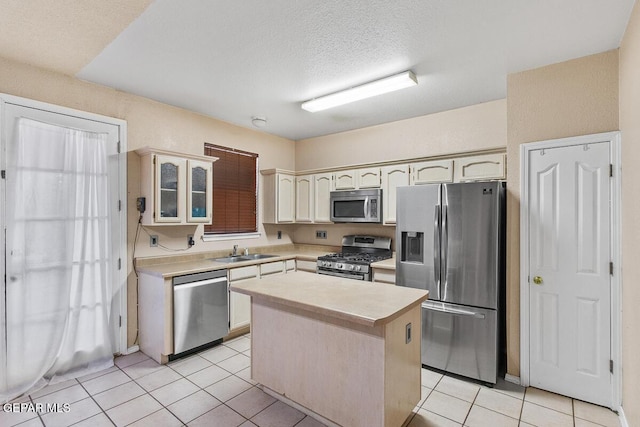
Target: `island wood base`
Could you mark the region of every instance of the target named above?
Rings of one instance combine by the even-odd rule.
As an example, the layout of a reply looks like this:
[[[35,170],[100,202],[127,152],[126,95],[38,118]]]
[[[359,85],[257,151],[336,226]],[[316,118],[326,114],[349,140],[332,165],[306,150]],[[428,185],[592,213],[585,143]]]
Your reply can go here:
[[[419,302],[389,322],[368,326],[254,297],[251,305],[252,377],[257,382],[338,425],[371,427],[378,426],[398,427],[402,425],[420,399],[421,391],[420,352],[421,330],[421,313]],[[411,341],[406,343],[406,326],[411,323]]]

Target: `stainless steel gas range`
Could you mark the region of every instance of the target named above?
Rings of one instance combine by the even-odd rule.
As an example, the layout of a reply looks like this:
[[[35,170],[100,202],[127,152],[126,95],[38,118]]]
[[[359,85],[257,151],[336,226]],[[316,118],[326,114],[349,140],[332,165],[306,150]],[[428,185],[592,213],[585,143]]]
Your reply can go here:
[[[327,275],[349,278],[358,280],[371,281],[371,263],[391,258],[392,254],[391,249],[391,239],[387,237],[368,236],[358,235],[348,235],[343,237],[342,242],[342,252],[329,254],[318,257],[317,264],[317,273]]]

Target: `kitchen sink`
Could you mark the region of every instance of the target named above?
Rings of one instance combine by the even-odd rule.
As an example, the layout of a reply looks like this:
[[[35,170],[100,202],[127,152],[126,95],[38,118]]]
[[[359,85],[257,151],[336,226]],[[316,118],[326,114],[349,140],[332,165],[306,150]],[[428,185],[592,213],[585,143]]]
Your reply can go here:
[[[261,254],[256,253],[254,254],[244,255],[241,257],[247,260],[257,260],[267,258],[275,257],[277,255]]]
[[[230,256],[212,259],[213,261],[225,263],[230,263],[244,261],[259,260],[261,259],[274,257],[277,255],[261,254],[250,254],[248,255],[244,255]]]
[[[227,256],[229,257],[214,258],[213,261],[225,263],[229,263],[250,260],[247,258],[242,257],[244,256]]]

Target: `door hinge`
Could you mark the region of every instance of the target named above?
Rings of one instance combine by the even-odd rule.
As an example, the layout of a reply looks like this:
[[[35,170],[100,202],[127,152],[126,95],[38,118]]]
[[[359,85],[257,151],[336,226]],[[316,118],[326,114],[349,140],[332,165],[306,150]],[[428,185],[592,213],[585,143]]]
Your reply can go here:
[[[610,373],[613,374],[613,367],[614,365],[613,360],[610,360],[609,367]]]
[[[118,261],[118,270],[121,270],[122,266],[121,258],[119,258]]]
[[[610,173],[610,177],[613,177],[613,164],[610,164],[610,168],[609,169]]]
[[[0,173],[0,175],[2,179],[6,179],[6,172],[5,170],[1,170]]]
[[[120,200],[118,200],[118,211],[121,211],[122,209],[122,201]]]
[[[119,316],[119,327],[122,327],[122,318],[123,317]]]
[[[117,152],[120,153],[121,153],[121,143],[119,140],[117,143]]]
[[[614,266],[613,262],[610,262],[609,267],[610,276],[611,275],[615,274],[614,273]]]

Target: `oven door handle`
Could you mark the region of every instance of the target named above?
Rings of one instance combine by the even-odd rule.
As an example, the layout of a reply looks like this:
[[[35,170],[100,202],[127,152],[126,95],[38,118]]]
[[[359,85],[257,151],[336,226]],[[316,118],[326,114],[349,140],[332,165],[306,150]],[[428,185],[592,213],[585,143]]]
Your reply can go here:
[[[320,274],[339,277],[352,279],[359,280],[365,280],[363,275],[355,274],[342,273],[331,271],[331,272],[320,270],[318,269],[317,273]]]

